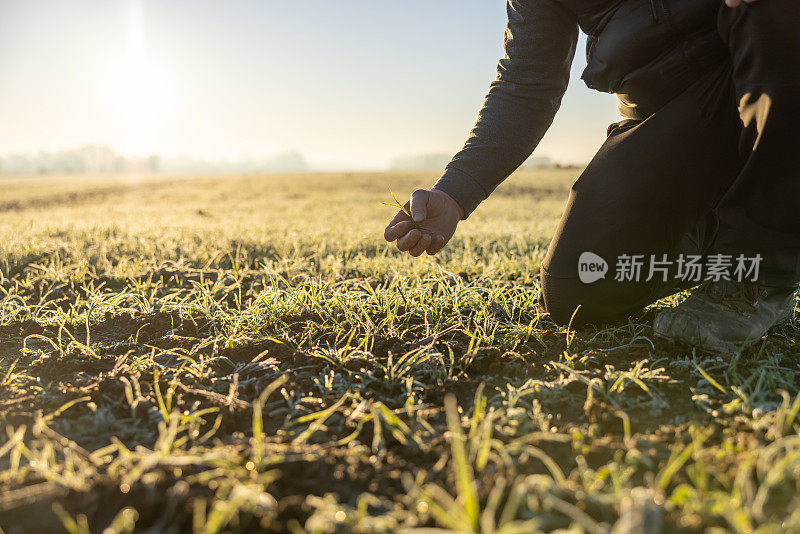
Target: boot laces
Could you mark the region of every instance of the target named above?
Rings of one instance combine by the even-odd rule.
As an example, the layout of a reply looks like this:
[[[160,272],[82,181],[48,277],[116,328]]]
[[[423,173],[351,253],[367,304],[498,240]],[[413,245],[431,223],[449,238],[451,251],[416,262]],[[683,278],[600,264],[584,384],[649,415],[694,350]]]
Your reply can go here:
[[[720,281],[706,281],[700,286],[699,291],[713,302],[721,304],[738,311],[744,311],[743,309],[753,309],[760,296],[760,288],[758,284],[750,282],[740,282],[725,280]]]

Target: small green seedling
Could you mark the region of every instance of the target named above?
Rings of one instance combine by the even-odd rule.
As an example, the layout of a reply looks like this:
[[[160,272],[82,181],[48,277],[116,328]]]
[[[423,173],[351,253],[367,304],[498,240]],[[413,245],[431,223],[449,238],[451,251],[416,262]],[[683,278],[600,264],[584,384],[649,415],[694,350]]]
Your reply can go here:
[[[404,212],[409,219],[411,220],[413,229],[420,229],[421,227],[415,222],[414,222],[410,212],[405,207],[398,199],[391,189],[389,187],[389,191],[395,203],[382,202],[382,204],[395,208],[397,208]]]
[[[382,202],[382,204],[392,207],[397,208],[404,212],[411,219],[411,213],[406,209],[404,205],[400,203],[393,191],[389,187],[389,191],[395,203]]]

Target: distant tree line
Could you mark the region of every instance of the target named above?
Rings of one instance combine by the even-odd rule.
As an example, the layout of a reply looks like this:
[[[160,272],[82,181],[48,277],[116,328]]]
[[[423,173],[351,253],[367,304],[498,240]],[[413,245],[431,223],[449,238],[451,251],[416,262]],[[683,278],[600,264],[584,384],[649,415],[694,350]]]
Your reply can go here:
[[[303,155],[295,151],[283,152],[270,157],[258,159],[216,160],[178,156],[174,157],[156,155],[142,156],[123,156],[106,146],[88,146],[75,149],[55,152],[41,152],[34,154],[14,154],[0,157],[0,174],[73,174],[156,173],[228,173],[259,172],[282,173],[307,172],[310,168]]]
[[[86,146],[81,148],[52,152],[41,152],[33,154],[13,154],[0,157],[0,174],[105,174],[128,173],[297,173],[326,169],[317,167],[312,168],[302,154],[294,150],[285,151],[266,158],[241,158],[233,160],[220,159],[216,160],[192,157],[154,155],[142,156],[124,156],[106,146]],[[448,164],[452,156],[447,153],[433,153],[398,157],[390,162],[389,171],[440,171]],[[575,165],[556,163],[548,156],[536,156],[528,159],[522,167],[529,169],[554,168],[571,168]]]
[[[155,155],[140,157],[128,157],[118,154],[110,148],[102,146],[88,146],[75,149],[55,152],[41,152],[34,154],[14,154],[0,157],[0,174],[43,174],[66,173],[116,173],[139,172],[150,173],[159,171],[159,157]]]

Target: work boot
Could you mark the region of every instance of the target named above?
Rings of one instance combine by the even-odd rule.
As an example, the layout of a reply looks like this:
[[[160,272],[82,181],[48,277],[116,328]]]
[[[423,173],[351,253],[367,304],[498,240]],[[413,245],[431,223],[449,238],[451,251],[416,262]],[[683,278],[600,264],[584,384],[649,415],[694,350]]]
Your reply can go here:
[[[769,288],[754,284],[723,280],[715,282],[707,282],[695,289],[689,297],[678,306],[662,311],[653,322],[656,336],[677,342],[685,343],[710,352],[735,353],[760,340],[770,328],[791,316],[795,304],[796,288]]]

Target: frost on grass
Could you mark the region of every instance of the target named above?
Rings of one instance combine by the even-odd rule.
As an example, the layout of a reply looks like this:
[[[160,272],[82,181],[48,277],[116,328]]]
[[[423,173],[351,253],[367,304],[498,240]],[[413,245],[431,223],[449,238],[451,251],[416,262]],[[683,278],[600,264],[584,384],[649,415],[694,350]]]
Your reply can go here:
[[[538,266],[572,177],[563,171],[519,175],[499,190],[439,257],[422,261],[401,256],[379,240],[387,213],[380,203],[389,184],[405,192],[432,180],[425,175],[189,178],[152,180],[138,185],[57,180],[9,183],[0,226],[0,522],[3,532],[386,532],[424,527],[463,532],[612,532],[800,531],[799,325],[796,319],[774,330],[761,344],[739,355],[719,358],[657,343],[650,328],[658,304],[621,325],[577,331],[555,327],[538,306]]]

